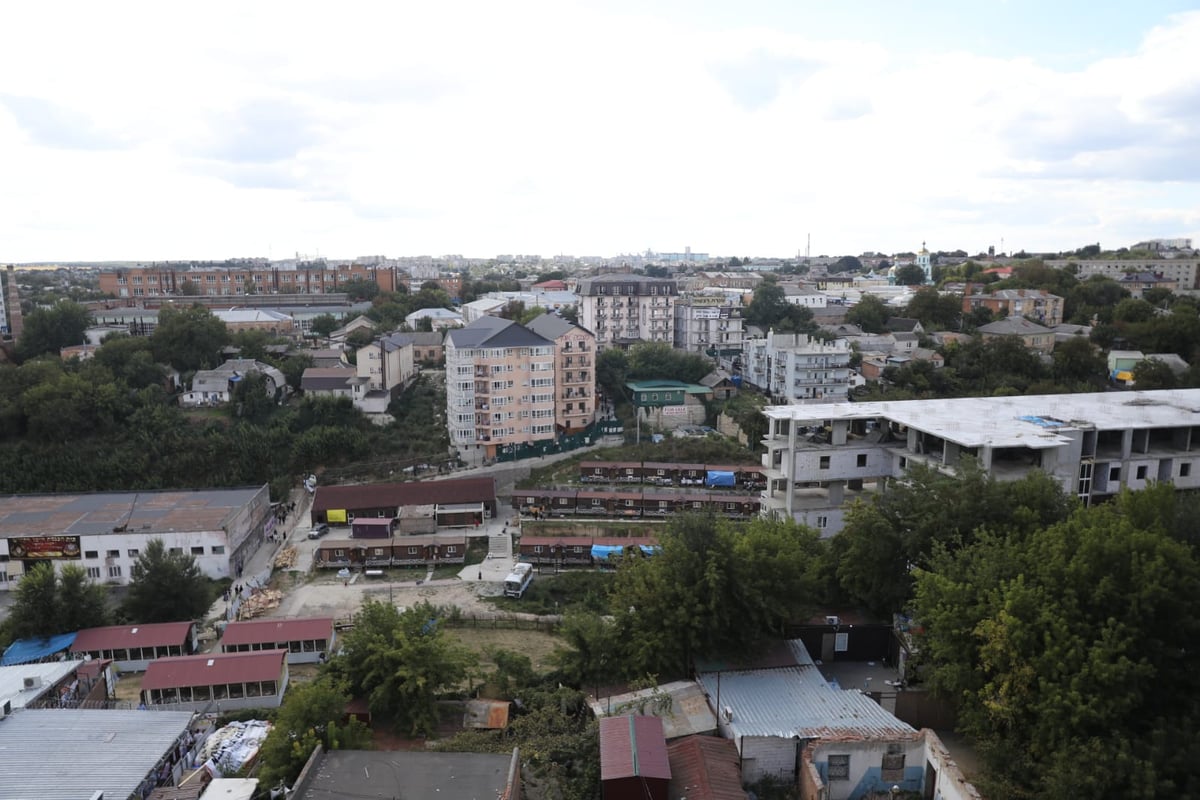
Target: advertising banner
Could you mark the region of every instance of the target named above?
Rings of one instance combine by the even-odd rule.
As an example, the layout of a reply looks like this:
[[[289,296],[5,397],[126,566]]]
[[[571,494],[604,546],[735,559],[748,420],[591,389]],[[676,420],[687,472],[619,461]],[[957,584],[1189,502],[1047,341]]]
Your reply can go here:
[[[73,559],[77,560],[81,558],[80,538],[76,536],[34,536],[8,538],[8,550],[10,558],[14,560],[33,559]]]

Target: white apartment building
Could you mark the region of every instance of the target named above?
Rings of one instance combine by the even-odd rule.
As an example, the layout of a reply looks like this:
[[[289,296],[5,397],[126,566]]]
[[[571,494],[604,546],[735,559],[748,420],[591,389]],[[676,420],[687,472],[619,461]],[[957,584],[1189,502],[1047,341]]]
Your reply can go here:
[[[678,292],[677,281],[630,274],[618,273],[582,279],[576,291],[580,297],[579,324],[595,334],[598,350],[610,347],[625,347],[641,341],[673,343],[674,314],[673,308]]]
[[[493,459],[505,447],[552,441],[555,437],[556,412],[555,343],[512,321],[485,315],[467,326],[449,332],[445,341],[447,401],[447,425],[452,443],[465,460]]]
[[[69,562],[81,566],[95,582],[128,585],[134,564],[151,539],[160,538],[167,550],[193,556],[202,573],[213,579],[232,578],[275,528],[267,485],[255,488],[16,496],[0,496],[0,591],[15,589],[24,575],[37,564],[48,563],[58,569]]]
[[[675,300],[674,307],[674,347],[687,352],[705,354],[711,351],[717,356],[741,354],[745,337],[741,306],[730,303],[724,296],[695,295]]]
[[[1045,263],[1051,267],[1061,269],[1072,265],[1077,268],[1076,276],[1080,280],[1085,280],[1093,275],[1100,275],[1118,280],[1127,274],[1144,272],[1161,274],[1165,278],[1176,283],[1179,289],[1184,290],[1200,289],[1200,259],[1185,259],[1113,260],[1049,260]]]
[[[1200,389],[1182,390],[944,399],[766,407],[769,428],[764,440],[768,487],[762,494],[764,515],[790,517],[831,537],[843,528],[845,507],[853,500],[881,489],[889,479],[901,479],[912,464],[926,464],[951,475],[965,456],[973,457],[997,480],[1015,480],[1039,468],[1086,504],[1113,496],[1122,489],[1140,490],[1153,481],[1173,483],[1177,489],[1200,489]]]
[[[746,339],[744,346],[743,369],[744,379],[759,390],[768,393],[777,403],[825,403],[846,399],[851,384],[850,347],[844,339],[826,342],[801,334],[779,334],[772,331],[763,339]]]
[[[414,346],[410,335],[405,333],[393,333],[379,338],[356,351],[356,369],[358,377],[366,380],[366,391],[390,393],[398,387],[403,387],[415,377]]]

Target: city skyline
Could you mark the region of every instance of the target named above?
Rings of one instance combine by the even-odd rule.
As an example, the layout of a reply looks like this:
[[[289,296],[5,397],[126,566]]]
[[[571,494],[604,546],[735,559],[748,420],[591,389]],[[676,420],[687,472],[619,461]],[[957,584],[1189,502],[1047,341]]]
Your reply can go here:
[[[727,256],[795,256],[811,241],[811,255],[915,251],[924,240],[932,250],[1060,251],[1098,242],[1111,249],[1154,237],[1200,237],[1200,66],[1190,54],[1200,42],[1200,13],[1179,0],[1159,0],[1118,8],[1018,0],[973,9],[937,0],[915,11],[871,1],[844,8],[816,3],[622,2],[610,3],[455,3],[425,7],[368,3],[337,11],[308,3],[212,4],[201,14],[155,3],[14,8],[11,29],[24,31],[0,55],[0,262],[221,259],[248,256],[462,253],[475,259],[501,253],[599,255],[692,249]]]

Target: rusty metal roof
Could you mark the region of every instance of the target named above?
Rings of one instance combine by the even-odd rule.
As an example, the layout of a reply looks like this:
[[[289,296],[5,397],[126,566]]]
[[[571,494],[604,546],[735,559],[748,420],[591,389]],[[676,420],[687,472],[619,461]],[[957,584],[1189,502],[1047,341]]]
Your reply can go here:
[[[657,716],[632,716],[606,717],[599,720],[601,781],[635,777],[670,780],[671,774],[662,722]]]
[[[668,757],[672,775],[668,796],[669,800],[746,800],[747,795],[742,786],[738,751],[733,741],[713,736],[694,735],[677,740],[668,745]]]

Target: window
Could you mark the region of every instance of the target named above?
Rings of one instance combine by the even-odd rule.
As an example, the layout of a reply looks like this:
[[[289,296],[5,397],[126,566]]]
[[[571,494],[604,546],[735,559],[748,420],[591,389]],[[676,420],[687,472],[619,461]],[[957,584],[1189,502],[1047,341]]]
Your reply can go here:
[[[828,527],[828,518],[825,516],[818,516],[816,519],[816,527],[819,529],[824,529]]]
[[[101,571],[99,567],[87,567],[87,577],[94,579],[99,579],[101,576]]]
[[[126,552],[130,558],[137,558],[139,555],[139,550],[135,548],[131,548]]]
[[[181,547],[169,547],[169,554],[181,555],[183,551]]]
[[[863,468],[867,466],[867,454],[858,454],[856,461],[857,467]]]
[[[1120,466],[1114,466],[1110,467],[1109,474],[1109,481],[1116,482],[1120,480],[1120,476],[1121,470]]]
[[[87,559],[98,559],[98,551],[92,550],[88,550],[90,551],[85,551],[84,556]]]
[[[452,554],[456,553],[456,546],[447,546],[445,549],[446,554]]]
[[[119,550],[107,550],[107,558],[115,558],[119,557]]]
[[[1191,465],[1190,462],[1180,463],[1180,469],[1179,473],[1180,477],[1188,477],[1190,474],[1190,469]]]
[[[111,565],[108,570],[108,574],[109,578],[120,578],[122,573],[121,566],[117,565]]]
[[[408,553],[409,555],[413,555],[417,554],[418,548],[414,546],[410,546],[409,548],[408,546]]]
[[[345,549],[336,549],[334,552],[334,556],[337,558],[345,558]]]
[[[850,755],[830,755],[828,762],[828,779],[831,781],[848,781],[850,773],[849,768]]]
[[[830,469],[830,456],[819,456],[819,469]]]
[[[211,555],[223,555],[225,552],[225,547],[222,545],[211,546]]]
[[[1147,468],[1144,464],[1136,468],[1136,478],[1139,480],[1145,480],[1147,472]]]
[[[540,554],[542,551],[542,546],[540,545],[535,545],[533,548],[533,552],[536,554]]]

